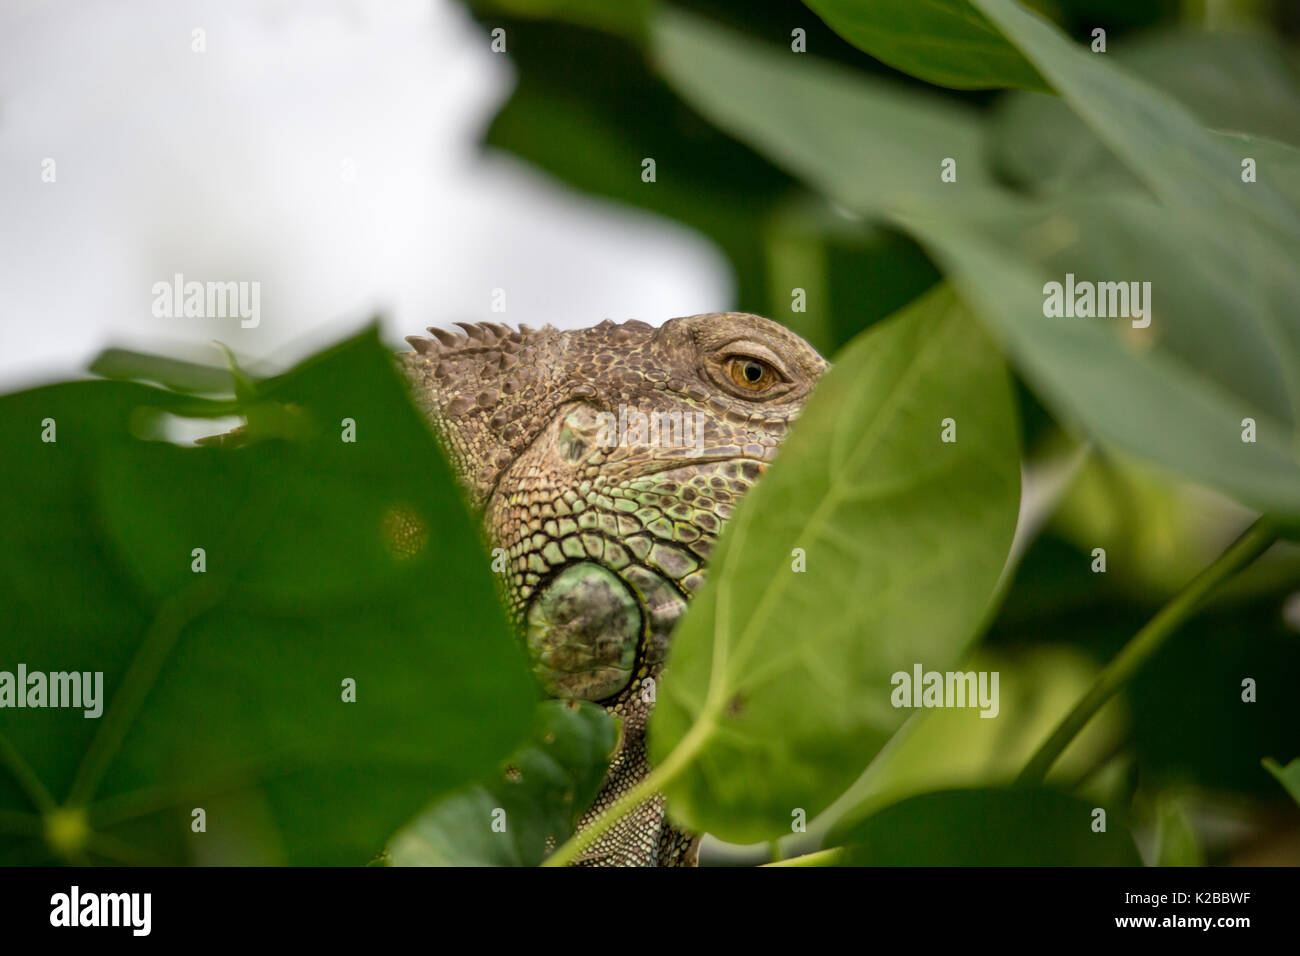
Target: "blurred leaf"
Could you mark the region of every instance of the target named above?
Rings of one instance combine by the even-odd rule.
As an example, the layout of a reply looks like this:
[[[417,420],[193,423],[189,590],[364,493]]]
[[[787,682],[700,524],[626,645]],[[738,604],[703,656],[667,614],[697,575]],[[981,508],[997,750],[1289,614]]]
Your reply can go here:
[[[654,37],[657,64],[677,90],[724,129],[749,141],[777,163],[801,175],[828,196],[858,212],[870,214],[911,198],[930,196],[952,199],[994,185],[984,160],[983,129],[978,113],[938,95],[867,76],[842,66],[784,52],[780,48],[753,41],[699,18],[667,9],[656,18]],[[955,183],[940,182],[941,162],[946,158],[956,159],[958,175]]]
[[[790,184],[789,178],[696,116],[643,63],[642,49],[632,42],[598,32],[543,23],[513,23],[506,27],[515,40],[509,50],[519,69],[519,85],[493,121],[486,138],[489,145],[512,152],[573,187],[670,217],[709,236],[732,261],[737,277],[736,308],[767,314],[769,308],[761,225],[769,207]],[[656,182],[642,182],[642,161],[648,157],[656,161]]]
[[[661,766],[678,745],[691,765],[664,788],[673,817],[730,842],[752,842],[788,833],[793,808],[815,816],[850,783],[908,715],[891,705],[891,675],[921,661],[927,669],[946,669],[960,657],[984,615],[1015,527],[1019,484],[1017,435],[1011,393],[995,349],[944,288],[854,340],[820,384],[772,468],[742,502],[723,536],[710,577],[679,626],[649,732],[653,762]],[[941,421],[956,418],[957,442],[940,442]],[[794,548],[806,554],[807,573],[792,571]]]
[[[0,734],[40,783],[20,787],[14,759],[0,776],[0,810],[31,815],[43,787],[54,801],[85,810],[91,837],[65,845],[71,860],[153,862],[212,859],[320,864],[365,862],[394,830],[439,794],[487,772],[525,735],[536,692],[502,609],[476,529],[426,423],[410,403],[388,353],[371,330],[258,387],[263,399],[296,405],[315,437],[261,442],[242,448],[188,448],[133,438],[130,422],[144,410],[174,406],[176,396],[134,383],[92,382],[50,386],[0,398],[0,445],[6,465],[0,481],[8,546],[0,552],[0,618],[6,622],[4,658],[35,671],[102,671],[105,708],[99,720],[68,709],[0,710]],[[245,829],[231,819],[267,819],[275,844],[231,850]],[[13,840],[0,856],[30,862],[51,854],[43,842]],[[211,806],[206,834],[190,832],[190,809]],[[356,443],[339,440],[343,418],[356,421]],[[57,443],[40,441],[45,418],[57,422]],[[343,681],[355,680],[356,702],[343,701]],[[205,550],[205,572],[193,571],[196,547]]]
[[[1300,150],[1293,146],[1258,136],[1230,133],[1221,133],[1216,136],[1230,149],[1241,156],[1255,159],[1257,163],[1257,175],[1287,196],[1293,204],[1300,206]]]
[[[1300,145],[1300,74],[1293,55],[1279,37],[1263,33],[1236,31],[1203,31],[1177,28],[1155,31],[1111,51],[1119,64],[1188,107],[1204,127],[1232,130]]]
[[[1195,833],[1186,804],[1175,795],[1165,794],[1157,801],[1157,866],[1182,867],[1205,866],[1205,859]]]
[[[1242,189],[1239,158],[1202,128],[1192,113],[1175,100],[1065,38],[1055,26],[1011,0],[971,0],[1026,57],[1103,142],[1170,207],[1194,211],[1205,217],[1245,211],[1294,238],[1300,237],[1300,211],[1264,181]]]
[[[1051,519],[1055,528],[1084,552],[1078,569],[1091,571],[1093,549],[1102,548],[1106,551],[1106,572],[1118,587],[1153,599],[1174,594],[1213,560],[1250,524],[1252,513],[1206,489],[1178,481],[1127,456],[1093,454],[1082,465]]]
[[[995,672],[999,674],[999,710],[995,718],[983,718],[978,708],[925,709],[915,715],[828,813],[840,831],[865,816],[911,795],[939,789],[1010,784],[1039,746],[1089,688],[1099,668],[1077,649],[1051,645],[1035,645],[1000,651],[978,650],[956,669],[962,672]],[[1072,784],[1088,775],[1115,750],[1127,725],[1121,700],[1106,707],[1071,744],[1053,768],[1051,781]]]
[[[391,843],[390,864],[397,866],[536,866],[546,856],[548,836],[557,846],[572,834],[581,815],[595,799],[617,739],[616,723],[602,708],[587,701],[544,701],[537,710],[533,740],[509,759],[507,770],[486,783],[466,787],[444,798],[397,834]]]
[[[224,355],[230,374],[233,387],[237,400],[243,403],[251,403],[255,400],[256,386],[252,378],[240,365],[238,360],[232,351],[223,343],[217,342],[216,346]]]
[[[1247,33],[1209,33],[1181,30],[1160,32],[1116,46],[1106,55],[1185,105],[1203,125],[1214,129],[1233,130],[1295,145],[1300,143],[1300,79],[1281,42],[1269,35]],[[1049,191],[1091,182],[1123,183],[1137,181],[1062,99],[1033,93],[1014,93],[1002,98],[995,113],[990,140],[997,166],[1018,182]],[[1295,183],[1295,177],[1270,174],[1268,164],[1261,162],[1260,178],[1282,190]]]
[[[89,366],[90,373],[110,379],[154,382],[167,388],[182,392],[212,394],[234,394],[234,380],[230,369],[207,365],[119,348],[109,348],[100,353]]]
[[[936,253],[947,274],[1007,345],[1025,376],[1058,415],[1108,443],[1216,487],[1254,508],[1284,515],[1300,514],[1300,465],[1295,452],[1300,426],[1300,315],[1288,303],[1300,296],[1300,276],[1281,264],[1286,251],[1260,234],[1213,227],[1187,212],[1165,209],[1137,199],[1111,200],[1081,200],[1029,218],[1014,216],[969,228],[932,215],[906,217],[907,224]],[[1052,319],[1044,316],[1044,281],[1068,273],[1090,281],[1135,277],[1152,282],[1151,328],[1134,330],[1126,321]],[[1046,268],[1026,259],[1013,245],[1036,241],[1052,256]],[[1241,440],[1246,417],[1256,421],[1256,442]],[[1009,248],[990,241],[990,234],[1010,236]],[[1232,325],[1221,321],[1225,313],[1237,317]],[[1187,272],[1189,258],[1203,266]]]
[[[1277,779],[1296,802],[1300,805],[1300,758],[1293,759],[1284,767],[1272,758],[1265,758],[1262,762],[1264,767]]]
[[[865,223],[855,214],[829,207],[824,200],[805,196],[777,208],[767,222],[765,233],[774,317],[809,341],[823,355],[832,356],[858,333],[904,307],[938,282],[940,276],[920,246],[904,235]],[[805,291],[805,312],[793,312],[792,294],[796,288]]]
[[[1088,802],[1047,788],[949,790],[922,794],[896,803],[852,826],[831,832],[827,845],[847,848],[840,865],[903,866],[1135,866],[1141,863],[1131,837],[1120,821],[1108,812],[1105,832],[1093,832],[1094,806]]]
[[[1193,197],[1166,208],[1136,195],[1078,196],[1032,206],[991,185],[979,162],[981,134],[976,120],[946,105],[933,113],[916,102],[911,123],[894,117],[893,94],[852,74],[789,57],[676,15],[659,22],[655,34],[668,76],[694,103],[835,200],[868,215],[887,215],[923,242],[1009,349],[1025,377],[1057,415],[1109,443],[1210,484],[1256,508],[1284,515],[1300,514],[1300,310],[1300,274],[1294,269],[1295,247],[1242,218],[1197,207],[1207,154],[1222,159],[1226,146],[1181,118],[1164,123],[1200,159],[1183,162],[1180,175],[1163,181],[1170,192],[1189,188]],[[1068,273],[1087,281],[1146,280],[1158,294],[1148,330],[1124,323],[1045,318],[1043,284]],[[1144,88],[1135,94],[1116,73],[1098,84],[1115,92],[1121,128],[1140,126],[1139,107],[1161,110]],[[958,183],[939,182],[936,156],[960,158]],[[1238,180],[1236,159],[1213,175],[1252,190]],[[1257,442],[1241,441],[1244,418],[1256,420]],[[1144,133],[1134,152],[1158,148]],[[1098,110],[1096,92],[1085,98]]]
[[[1300,237],[1300,212],[1264,181],[1243,190],[1238,176],[1240,160],[1200,127],[1192,113],[1175,100],[1065,38],[1055,26],[1012,0],[942,0],[941,5],[925,4],[925,20],[912,23],[913,36],[925,42],[948,42],[949,32],[930,19],[950,19],[974,8],[984,31],[1015,48],[1119,158],[1163,200],[1173,206],[1211,212],[1245,210],[1294,237]],[[815,0],[819,3],[840,3],[856,12],[854,29],[886,29],[894,25],[897,14],[893,3],[863,5],[855,0]],[[919,69],[904,67],[923,76]]]
[[[969,1],[958,0],[807,0],[808,6],[849,42],[896,68],[936,84],[962,89],[1013,87],[1028,89],[1048,89],[1038,72]]]

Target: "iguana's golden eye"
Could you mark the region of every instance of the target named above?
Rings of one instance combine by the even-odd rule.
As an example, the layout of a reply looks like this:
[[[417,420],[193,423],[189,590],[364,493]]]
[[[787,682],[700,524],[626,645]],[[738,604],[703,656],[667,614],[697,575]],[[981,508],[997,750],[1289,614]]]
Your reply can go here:
[[[754,392],[762,392],[771,388],[780,378],[779,373],[768,363],[760,359],[746,356],[733,356],[727,360],[726,369],[732,382],[742,389]]]

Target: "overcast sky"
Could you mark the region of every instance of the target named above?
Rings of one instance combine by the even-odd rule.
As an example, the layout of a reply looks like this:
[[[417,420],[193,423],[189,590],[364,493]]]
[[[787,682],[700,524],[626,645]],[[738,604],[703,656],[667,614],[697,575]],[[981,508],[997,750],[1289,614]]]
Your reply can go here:
[[[475,143],[514,81],[508,57],[489,52],[487,37],[454,0],[81,0],[74,4],[5,0],[0,19],[0,390],[77,372],[107,344],[187,354],[219,338],[242,356],[285,363],[381,310],[390,340],[460,319],[583,327],[607,317],[650,320],[732,307],[732,280],[724,259],[706,239],[665,219],[577,194],[508,156],[481,153]],[[259,281],[261,320],[257,328],[242,328],[238,319],[155,317],[153,285],[181,273],[187,281]],[[506,313],[489,310],[494,288],[506,289]],[[195,52],[195,30],[201,30],[205,52]]]

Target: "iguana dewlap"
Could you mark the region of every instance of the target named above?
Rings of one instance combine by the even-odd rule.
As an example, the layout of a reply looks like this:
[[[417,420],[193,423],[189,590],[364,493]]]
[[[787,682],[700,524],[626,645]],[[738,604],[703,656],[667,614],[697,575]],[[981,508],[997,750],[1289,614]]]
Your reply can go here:
[[[418,401],[436,426],[473,504],[482,511],[490,543],[506,552],[508,597],[523,631],[538,680],[550,695],[598,701],[624,721],[622,741],[588,820],[646,775],[645,729],[672,628],[696,589],[716,538],[737,501],[762,473],[827,363],[806,342],[769,319],[741,313],[716,313],[673,319],[656,328],[638,320],[569,331],[461,324],[466,336],[431,328],[432,338],[408,337],[415,350],[400,356]],[[662,798],[654,798],[595,843],[581,860],[585,865],[667,865],[695,863],[699,840],[665,821]]]

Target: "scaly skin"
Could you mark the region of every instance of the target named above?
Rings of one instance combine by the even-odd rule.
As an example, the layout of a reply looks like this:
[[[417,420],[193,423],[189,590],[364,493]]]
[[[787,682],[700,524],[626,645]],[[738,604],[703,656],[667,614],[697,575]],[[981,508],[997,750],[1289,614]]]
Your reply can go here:
[[[430,328],[433,338],[408,337],[416,351],[399,355],[418,401],[437,429],[473,504],[482,512],[490,541],[507,555],[509,601],[527,641],[537,677],[549,695],[596,700],[623,720],[623,734],[598,798],[579,825],[583,825],[647,775],[645,731],[673,625],[703,581],[703,566],[736,502],[762,473],[827,363],[804,341],[769,319],[741,313],[717,313],[672,319],[657,328],[635,321],[567,331],[462,324],[465,336]],[[694,865],[700,840],[665,820],[662,797],[654,797],[595,842],[578,865]]]

